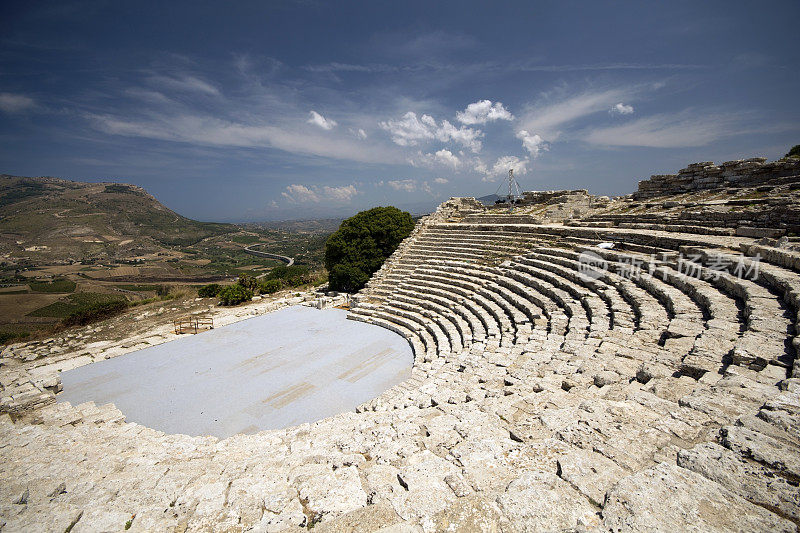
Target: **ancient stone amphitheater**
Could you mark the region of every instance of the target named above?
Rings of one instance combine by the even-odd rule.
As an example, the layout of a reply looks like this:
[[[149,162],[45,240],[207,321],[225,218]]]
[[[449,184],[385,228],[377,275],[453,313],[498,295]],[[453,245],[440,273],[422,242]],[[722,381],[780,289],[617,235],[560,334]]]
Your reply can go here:
[[[25,346],[3,352],[3,383],[5,414],[0,429],[0,530],[5,531],[279,531],[313,527],[322,531],[796,531],[800,520],[800,365],[795,358],[800,307],[800,257],[793,234],[800,233],[800,159],[773,162],[756,159],[715,165],[704,163],[641,182],[637,194],[613,200],[578,191],[529,194],[515,212],[484,208],[471,199],[452,199],[424,220],[357,297],[351,317],[388,328],[407,338],[416,354],[411,378],[354,411],[290,429],[219,439],[165,434],[125,421],[116,408],[52,404],[52,377],[20,382],[53,356],[23,358]],[[58,357],[82,356],[74,346]]]

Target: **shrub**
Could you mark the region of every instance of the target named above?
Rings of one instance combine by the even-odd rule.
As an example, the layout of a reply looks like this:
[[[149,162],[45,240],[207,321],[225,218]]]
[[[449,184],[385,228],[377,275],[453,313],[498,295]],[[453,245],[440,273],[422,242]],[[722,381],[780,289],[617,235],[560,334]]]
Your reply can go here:
[[[285,266],[287,265],[280,265],[272,269],[267,276],[267,279],[273,279],[282,280],[284,285],[291,287],[296,287],[314,282],[314,277],[311,273],[308,267],[299,265]]]
[[[414,222],[410,214],[391,206],[369,209],[343,221],[339,228],[328,240],[325,247],[325,266],[329,272],[329,282],[331,290],[353,292],[362,288],[371,275],[377,270],[414,228]]]
[[[800,145],[794,145],[786,155],[786,157],[800,157]]]
[[[156,295],[160,297],[165,297],[169,295],[172,288],[168,285],[158,285],[155,289]]]
[[[217,295],[220,300],[220,304],[225,305],[236,305],[243,302],[252,299],[253,294],[252,290],[246,288],[238,284],[235,284],[221,289]]]
[[[259,292],[263,294],[272,294],[282,289],[282,284],[281,280],[277,279],[268,279],[259,285]]]
[[[198,296],[203,298],[216,297],[222,288],[219,284],[213,283],[212,284],[204,285],[198,289]]]
[[[246,274],[242,274],[237,281],[238,285],[252,292],[256,290],[258,286],[258,281],[254,276]]]

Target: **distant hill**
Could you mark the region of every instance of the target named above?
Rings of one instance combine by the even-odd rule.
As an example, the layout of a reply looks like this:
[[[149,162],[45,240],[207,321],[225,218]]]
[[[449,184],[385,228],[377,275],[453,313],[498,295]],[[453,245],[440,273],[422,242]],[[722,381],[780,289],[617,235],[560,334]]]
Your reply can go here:
[[[492,194],[477,198],[477,200],[485,205],[494,205],[495,201],[502,198],[506,198],[506,196],[502,196],[502,197],[496,194]]]
[[[179,215],[164,206],[142,188],[133,185],[114,183],[86,183],[47,177],[25,177],[0,175],[0,253],[9,256],[23,254],[30,257],[67,260],[103,259],[156,253],[166,247],[187,246],[209,237],[238,230],[237,225],[199,222]]]

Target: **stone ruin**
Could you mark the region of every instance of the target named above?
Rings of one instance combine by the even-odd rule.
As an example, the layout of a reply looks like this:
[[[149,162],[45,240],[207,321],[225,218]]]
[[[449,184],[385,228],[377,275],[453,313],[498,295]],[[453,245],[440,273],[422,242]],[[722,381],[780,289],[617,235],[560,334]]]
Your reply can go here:
[[[800,255],[791,225],[766,217],[749,226],[757,235],[741,234],[741,197],[769,182],[762,198],[780,200],[788,221],[798,212],[796,161],[772,163],[750,160],[730,166],[691,166],[674,180],[655,177],[633,198],[616,199],[584,219],[542,224],[485,209],[473,199],[451,199],[425,219],[352,301],[352,318],[387,328],[405,337],[415,351],[412,378],[356,409],[312,424],[223,439],[164,434],[129,422],[112,406],[53,404],[57,380],[45,371],[55,358],[66,362],[95,352],[82,345],[20,345],[3,350],[0,373],[5,414],[0,420],[0,528],[4,531],[39,530],[103,531],[108,530],[319,531],[796,531],[800,520],[800,335]],[[727,188],[712,198],[695,193],[713,183]],[[727,213],[740,213],[727,226],[712,217]],[[661,202],[640,203],[642,190],[647,198],[666,195]],[[586,268],[588,257],[607,268]],[[752,209],[770,210],[769,201]],[[682,191],[676,201],[666,191]]]
[[[729,187],[757,186],[784,177],[790,179],[800,173],[800,158],[788,158],[768,163],[765,158],[757,158],[729,161],[716,166],[711,162],[694,163],[679,171],[678,174],[654,175],[647,180],[640,181],[634,197],[640,199],[674,195],[688,192]]]

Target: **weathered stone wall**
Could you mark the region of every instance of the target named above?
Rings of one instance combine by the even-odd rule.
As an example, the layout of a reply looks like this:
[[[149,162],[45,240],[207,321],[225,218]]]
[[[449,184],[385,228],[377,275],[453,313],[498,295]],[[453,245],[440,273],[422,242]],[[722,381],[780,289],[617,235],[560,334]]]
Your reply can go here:
[[[733,187],[756,186],[780,177],[798,176],[800,172],[800,158],[789,158],[767,163],[765,158],[751,158],[749,159],[730,161],[715,166],[712,162],[694,163],[679,171],[678,174],[652,175],[649,179],[640,181],[634,197],[638,199],[677,194],[701,190]]]

